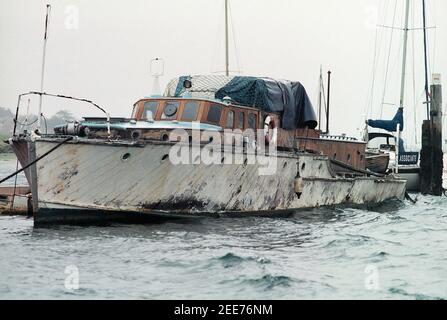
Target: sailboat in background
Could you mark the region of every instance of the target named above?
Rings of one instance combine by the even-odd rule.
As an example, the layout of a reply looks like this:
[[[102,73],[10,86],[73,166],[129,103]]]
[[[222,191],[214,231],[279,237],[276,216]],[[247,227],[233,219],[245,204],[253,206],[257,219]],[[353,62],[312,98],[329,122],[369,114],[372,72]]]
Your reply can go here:
[[[407,71],[408,35],[410,30],[409,26],[410,8],[410,0],[406,0],[405,5],[405,25],[403,31],[402,69],[401,70],[400,99],[397,113],[392,120],[366,120],[365,138],[368,143],[367,164],[367,168],[372,171],[383,173],[389,173],[393,172],[399,175],[407,181],[407,190],[412,191],[420,191],[420,166],[419,164],[420,152],[406,152],[404,141],[401,137],[405,127],[404,119],[405,101],[405,94]],[[426,12],[426,4],[424,0],[422,2],[423,19],[425,72],[425,94],[427,109],[427,116],[429,119],[429,107],[430,97],[428,81],[428,66]],[[369,132],[367,127],[384,130],[386,132]]]

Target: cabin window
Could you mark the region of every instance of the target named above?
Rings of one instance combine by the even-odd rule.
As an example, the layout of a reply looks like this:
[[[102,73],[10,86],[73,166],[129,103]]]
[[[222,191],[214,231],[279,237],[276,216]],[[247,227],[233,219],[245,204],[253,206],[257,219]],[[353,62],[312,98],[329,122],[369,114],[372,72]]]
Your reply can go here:
[[[135,104],[133,107],[132,113],[131,115],[131,119],[135,119],[137,118],[138,104]]]
[[[161,120],[175,120],[177,117],[178,109],[179,111],[180,102],[167,102],[164,108]]]
[[[155,119],[155,118],[157,111],[158,106],[158,102],[152,101],[146,101],[144,105],[143,119]]]
[[[212,104],[209,108],[207,119],[208,122],[215,124],[220,124],[220,122],[222,111],[222,107],[218,105]]]
[[[233,128],[234,126],[234,111],[229,111],[227,112],[226,123],[226,128]]]
[[[199,104],[196,102],[186,102],[185,105],[182,117],[183,122],[184,121],[195,121],[197,118],[199,108]]]
[[[237,126],[238,128],[243,130],[244,128],[245,118],[245,114],[243,112],[239,112],[238,115],[238,126]]]
[[[254,130],[256,129],[257,115],[252,113],[250,113],[248,119],[248,126],[249,128]]]

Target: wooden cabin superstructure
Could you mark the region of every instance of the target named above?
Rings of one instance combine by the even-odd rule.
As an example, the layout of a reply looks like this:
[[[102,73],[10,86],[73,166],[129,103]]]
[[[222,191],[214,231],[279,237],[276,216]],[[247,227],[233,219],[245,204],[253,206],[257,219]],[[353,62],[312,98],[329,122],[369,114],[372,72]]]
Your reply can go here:
[[[318,130],[307,128],[300,128],[293,130],[282,129],[281,122],[281,116],[277,113],[265,112],[256,108],[239,105],[215,100],[184,98],[144,98],[134,104],[130,119],[112,119],[112,136],[132,140],[151,140],[168,141],[171,131],[181,128],[190,132],[191,122],[200,122],[202,130],[216,130],[223,134],[225,130],[240,130],[242,135],[247,132],[254,132],[258,140],[259,130],[264,130],[266,125],[265,121],[268,117],[272,121],[269,125],[269,136],[276,127],[277,133],[276,146],[279,150],[307,152],[319,155],[323,155],[357,169],[365,170],[365,155],[366,143],[343,136],[325,136]],[[94,138],[108,138],[104,119],[86,118],[84,124],[89,127],[89,137]],[[128,124],[126,127],[113,125],[114,120],[122,124],[123,121]],[[168,107],[176,112],[168,116],[165,111]],[[101,125],[95,127],[94,122]],[[205,144],[210,141],[200,141]]]

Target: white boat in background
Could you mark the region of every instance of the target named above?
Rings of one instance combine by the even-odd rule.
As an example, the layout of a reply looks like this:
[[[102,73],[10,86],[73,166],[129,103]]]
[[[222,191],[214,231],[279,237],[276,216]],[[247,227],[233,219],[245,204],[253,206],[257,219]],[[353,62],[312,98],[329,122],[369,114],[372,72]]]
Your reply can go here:
[[[407,181],[407,191],[414,192],[418,192],[420,189],[420,179],[419,152],[407,152],[396,155],[396,138],[392,134],[386,133],[370,133],[369,136],[367,148],[367,166],[369,170],[380,173],[387,174],[394,172],[397,168],[397,174],[405,180]],[[396,162],[398,157],[398,166]]]

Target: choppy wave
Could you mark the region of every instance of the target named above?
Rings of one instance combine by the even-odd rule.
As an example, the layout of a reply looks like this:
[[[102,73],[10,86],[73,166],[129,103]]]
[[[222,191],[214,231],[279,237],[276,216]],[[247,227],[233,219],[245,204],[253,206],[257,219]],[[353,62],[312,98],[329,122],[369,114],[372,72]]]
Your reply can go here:
[[[298,212],[288,219],[204,219],[189,223],[168,223],[156,225],[93,227],[89,228],[65,227],[34,229],[31,220],[21,217],[0,217],[0,298],[95,299],[99,298],[124,299],[233,299],[447,299],[447,257],[445,253],[447,222],[447,198],[418,196],[416,205],[406,202],[395,202],[369,208],[352,208],[318,209]],[[65,287],[67,266],[75,266],[79,271],[79,290],[69,290]],[[7,169],[0,165],[0,172]]]

